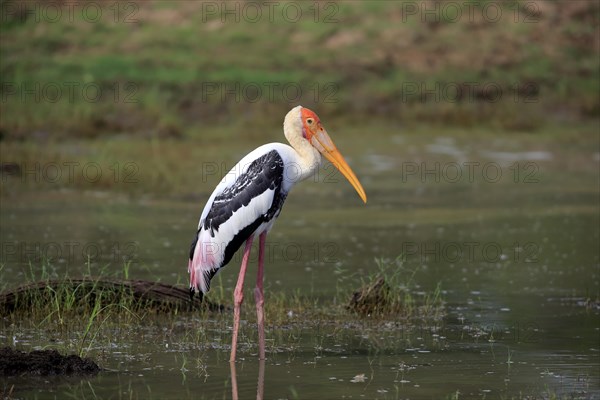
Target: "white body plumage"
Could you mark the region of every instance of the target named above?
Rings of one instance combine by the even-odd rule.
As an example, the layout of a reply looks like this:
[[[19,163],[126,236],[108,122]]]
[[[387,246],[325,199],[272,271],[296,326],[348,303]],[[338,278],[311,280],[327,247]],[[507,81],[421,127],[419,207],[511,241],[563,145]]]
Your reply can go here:
[[[261,146],[247,155],[226,174],[210,196],[200,218],[196,235],[191,247],[188,268],[190,276],[190,288],[192,295],[196,289],[206,294],[210,287],[210,281],[217,272],[230,261],[233,255],[247,239],[270,230],[280,213],[287,194],[295,184],[313,175],[322,163],[322,154],[339,169],[357,190],[362,199],[366,202],[366,195],[358,180],[339,152],[314,112],[297,105],[284,118],[284,133],[291,146],[280,143],[272,143]]]

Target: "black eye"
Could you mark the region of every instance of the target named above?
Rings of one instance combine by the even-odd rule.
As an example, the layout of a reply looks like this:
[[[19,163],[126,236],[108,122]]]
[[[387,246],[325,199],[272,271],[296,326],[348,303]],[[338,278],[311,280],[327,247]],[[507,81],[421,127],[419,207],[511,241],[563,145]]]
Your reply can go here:
[[[310,125],[313,123],[313,119],[311,118],[309,118],[305,121]]]

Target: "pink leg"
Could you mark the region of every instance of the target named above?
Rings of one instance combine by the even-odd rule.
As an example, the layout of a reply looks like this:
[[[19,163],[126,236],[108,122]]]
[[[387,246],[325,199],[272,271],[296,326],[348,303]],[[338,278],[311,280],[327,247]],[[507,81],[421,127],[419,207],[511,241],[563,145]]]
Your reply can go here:
[[[237,379],[235,362],[230,362],[230,368],[232,384],[232,400],[237,400],[239,399],[238,394]]]
[[[253,241],[253,235],[247,239],[245,246],[242,262],[234,294],[234,321],[232,343],[231,349],[230,362],[235,361],[236,357],[237,343],[240,318],[240,311],[243,300],[243,289],[244,279],[250,254]]]
[[[257,400],[263,400],[264,398],[264,387],[265,365],[265,360],[260,358],[259,363],[259,371],[257,387]]]
[[[262,232],[259,237],[259,246],[258,269],[256,287],[254,292],[255,296],[257,315],[258,332],[259,340],[259,360],[265,360],[265,344],[264,321],[264,300],[263,291],[264,259],[264,251],[266,239],[266,232]]]

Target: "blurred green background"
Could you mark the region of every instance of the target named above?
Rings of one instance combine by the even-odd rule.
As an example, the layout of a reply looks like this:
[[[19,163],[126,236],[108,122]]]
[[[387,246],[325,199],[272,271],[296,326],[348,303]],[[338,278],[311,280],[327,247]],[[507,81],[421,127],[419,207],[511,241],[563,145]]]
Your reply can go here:
[[[539,131],[550,126],[579,124],[595,119],[600,111],[598,1],[437,2],[352,1],[308,2],[103,1],[70,3],[2,0],[1,40],[2,110],[0,122],[1,138],[6,141],[104,137],[118,135],[149,138],[185,138],[210,136],[215,127],[226,128],[219,136],[243,127],[250,131],[278,128],[286,111],[297,103],[314,109],[329,121],[370,124],[437,125],[447,127],[484,127],[505,131]]]
[[[361,395],[367,398],[575,398],[593,398],[598,392],[599,217],[600,9],[599,1],[255,1],[0,1],[0,201],[0,290],[38,279],[86,276],[124,277],[187,285],[189,248],[202,207],[219,180],[242,156],[263,143],[284,140],[281,122],[290,108],[299,104],[315,110],[365,188],[369,201],[365,207],[349,184],[327,164],[308,182],[295,189],[268,241],[274,250],[266,266],[267,304],[282,304],[303,294],[320,314],[319,301],[344,305],[349,294],[378,271],[374,259],[405,256],[400,273],[409,272],[419,300],[441,288],[446,313],[441,330],[420,319],[413,334],[392,325],[367,327],[332,323],[338,315],[326,308],[317,328],[303,326],[304,316],[271,330],[276,365],[267,364],[267,398],[316,398],[333,384],[338,397],[359,397],[351,377],[372,373]],[[130,338],[126,329],[112,331],[91,355],[100,354],[107,368],[145,372],[112,375],[91,382],[75,396],[62,388],[64,396],[110,397],[119,392],[139,398],[227,398],[229,366],[224,364],[230,315],[224,314],[200,329],[195,315],[176,315],[175,330],[164,330],[169,321],[133,323]],[[52,347],[52,325],[23,320],[2,319],[7,333],[0,340],[7,345]],[[238,258],[215,279],[211,299],[229,299],[236,281]],[[465,250],[473,243],[501,250],[493,260],[478,251],[473,257],[455,257],[441,249]],[[243,399],[256,394],[254,369],[249,363],[240,386]],[[184,367],[196,364],[211,373],[185,380]],[[534,327],[535,341],[517,340],[521,327]],[[301,249],[305,257],[291,260],[286,251]],[[157,328],[140,337],[141,327]],[[316,382],[306,389],[299,382]],[[326,358],[316,362],[324,347]]]

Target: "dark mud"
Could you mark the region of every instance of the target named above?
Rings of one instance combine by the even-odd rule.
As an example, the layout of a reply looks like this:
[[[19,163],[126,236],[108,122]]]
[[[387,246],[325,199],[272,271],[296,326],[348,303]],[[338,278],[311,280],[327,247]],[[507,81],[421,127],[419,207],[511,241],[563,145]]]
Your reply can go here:
[[[389,296],[390,288],[383,278],[378,278],[377,280],[365,286],[354,292],[347,306],[348,310],[361,314],[370,314],[383,311],[389,308]]]
[[[95,362],[88,358],[84,358],[74,355],[61,355],[57,350],[45,350],[33,351],[29,353],[13,349],[9,347],[0,348],[0,376],[22,376],[26,375],[41,376],[66,375],[95,375],[102,370]]]

